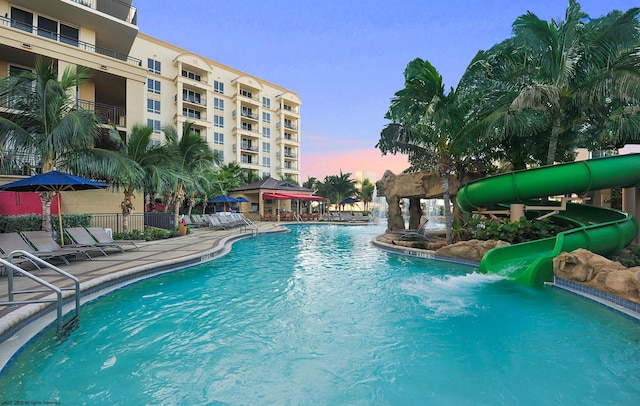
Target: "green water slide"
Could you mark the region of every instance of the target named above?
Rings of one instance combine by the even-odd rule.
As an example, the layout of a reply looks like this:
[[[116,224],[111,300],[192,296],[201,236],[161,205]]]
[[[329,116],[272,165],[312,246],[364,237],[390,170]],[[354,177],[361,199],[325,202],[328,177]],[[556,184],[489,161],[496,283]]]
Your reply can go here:
[[[639,227],[633,216],[621,211],[592,205],[567,203],[566,209],[553,217],[565,223],[575,224],[575,228],[561,233],[554,237],[493,249],[484,256],[480,264],[480,272],[504,275],[524,285],[534,286],[553,279],[553,258],[562,252],[568,252],[578,248],[583,248],[601,255],[614,255],[635,239]],[[630,154],[541,167],[493,176],[468,183],[458,191],[457,203],[464,212],[471,212],[481,208],[494,207],[498,204],[532,204],[533,199],[576,193],[580,195],[591,191],[616,187],[632,187],[640,185],[640,154]]]

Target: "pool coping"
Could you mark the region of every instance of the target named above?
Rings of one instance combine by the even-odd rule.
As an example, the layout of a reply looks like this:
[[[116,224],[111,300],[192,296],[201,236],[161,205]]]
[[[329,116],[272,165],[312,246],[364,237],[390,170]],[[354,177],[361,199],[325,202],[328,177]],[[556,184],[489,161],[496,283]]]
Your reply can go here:
[[[234,242],[252,237],[251,233],[236,233],[219,236],[212,248],[196,253],[133,267],[88,280],[80,284],[81,300],[81,306],[124,287],[145,279],[215,260],[229,253]],[[0,374],[6,366],[27,343],[56,321],[56,303],[35,303],[23,305],[0,319]],[[75,310],[75,294],[71,291],[63,291],[63,319]],[[275,223],[270,229],[259,230],[259,234],[281,233],[289,231],[282,223]],[[44,298],[55,298],[54,293]]]

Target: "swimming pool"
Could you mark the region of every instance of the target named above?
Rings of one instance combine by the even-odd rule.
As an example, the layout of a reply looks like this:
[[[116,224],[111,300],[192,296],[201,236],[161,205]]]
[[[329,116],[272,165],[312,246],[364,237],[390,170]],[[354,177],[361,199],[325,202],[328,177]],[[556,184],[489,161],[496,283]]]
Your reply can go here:
[[[373,248],[369,241],[383,229],[369,226],[303,225],[292,227],[292,232],[239,241],[228,255],[210,263],[145,280],[84,306],[80,327],[64,340],[56,342],[52,328],[41,334],[12,360],[0,376],[0,393],[3,401],[58,402],[62,404],[403,404],[636,404],[640,396],[640,325],[612,311],[553,288],[532,289],[492,276],[474,274],[468,267],[395,255]]]

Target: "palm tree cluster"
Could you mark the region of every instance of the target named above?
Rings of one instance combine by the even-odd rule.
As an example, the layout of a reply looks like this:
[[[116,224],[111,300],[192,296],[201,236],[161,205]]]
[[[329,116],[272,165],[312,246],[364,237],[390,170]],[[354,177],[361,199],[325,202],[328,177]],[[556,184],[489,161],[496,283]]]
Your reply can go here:
[[[390,121],[381,132],[377,146],[383,154],[406,153],[411,165],[410,171],[422,170],[437,173],[443,184],[447,235],[447,242],[451,242],[453,217],[450,207],[449,179],[452,174],[461,179],[470,171],[491,172],[495,163],[507,164],[512,169],[574,160],[576,147],[584,147],[590,150],[608,150],[618,148],[631,141],[640,142],[640,8],[633,8],[625,12],[613,11],[599,18],[589,18],[576,0],[570,0],[564,20],[545,21],[530,12],[518,17],[512,25],[513,36],[485,51],[480,51],[470,63],[457,87],[446,91],[441,76],[435,67],[427,61],[418,58],[410,62],[404,72],[405,87],[394,94],[386,118]]]
[[[341,169],[339,175],[327,175],[323,181],[311,176],[307,181],[303,183],[303,187],[313,190],[315,195],[327,198],[329,203],[338,206],[340,211],[345,204],[340,203],[349,198],[356,198],[363,202],[365,211],[373,199],[373,193],[376,186],[368,179],[364,179],[359,189],[355,180],[351,179],[351,173],[343,173]]]

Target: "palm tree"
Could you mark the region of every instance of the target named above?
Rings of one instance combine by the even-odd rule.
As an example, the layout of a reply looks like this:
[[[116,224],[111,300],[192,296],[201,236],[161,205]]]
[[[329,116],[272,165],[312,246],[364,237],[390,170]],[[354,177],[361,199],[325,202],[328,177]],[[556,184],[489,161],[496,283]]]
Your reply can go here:
[[[0,117],[0,145],[12,154],[29,157],[33,162],[41,162],[43,173],[55,169],[66,170],[81,176],[88,176],[96,172],[107,173],[117,170],[119,163],[111,159],[109,152],[94,147],[98,137],[98,123],[93,111],[81,110],[76,107],[76,101],[72,96],[76,87],[86,82],[90,76],[85,68],[67,67],[59,79],[57,70],[53,62],[38,57],[35,62],[35,71],[10,76],[0,81],[0,100],[6,100],[11,113],[8,117]],[[51,203],[53,196],[51,192],[40,192],[42,205],[44,230],[51,231]]]
[[[358,192],[354,180],[350,179],[352,173],[343,173],[341,169],[339,175],[333,175],[325,177],[324,186],[324,191],[330,203],[337,204],[340,212],[341,210],[341,203],[345,198],[352,197]]]
[[[162,189],[162,185],[168,182],[171,173],[165,170],[168,158],[160,146],[155,146],[152,142],[153,127],[134,125],[131,133],[125,142],[120,142],[117,151],[119,155],[113,158],[127,161],[120,165],[118,172],[108,175],[112,184],[123,189],[124,198],[120,205],[123,216],[123,230],[126,234],[129,230],[128,221],[130,214],[134,211],[133,200],[135,190],[154,191]],[[114,128],[112,131],[117,132]]]
[[[453,217],[451,209],[449,178],[456,166],[456,162],[463,154],[466,149],[465,136],[465,117],[469,110],[469,104],[453,90],[445,94],[442,76],[428,61],[417,58],[408,64],[405,70],[405,88],[396,92],[386,117],[392,121],[382,131],[377,147],[384,153],[408,153],[412,168],[420,170],[434,170],[438,175],[442,183],[445,214],[447,243],[452,243],[452,231]]]
[[[375,185],[368,179],[363,179],[360,189],[357,194],[358,198],[362,201],[364,206],[364,210],[367,211],[369,203],[373,200],[373,193],[375,189]]]
[[[193,123],[186,121],[182,128],[182,135],[180,138],[175,127],[169,126],[164,126],[162,130],[165,136],[166,143],[163,147],[167,156],[171,157],[171,170],[175,172],[175,175],[172,192],[175,224],[178,224],[180,208],[185,199],[187,191],[194,193],[199,184],[201,174],[205,171],[214,168],[217,161],[216,157],[206,141],[198,134],[192,131],[192,127]]]
[[[637,51],[640,44],[639,24],[638,19],[640,8],[633,8],[624,13],[615,11],[599,19],[589,19],[576,0],[570,0],[564,21],[543,21],[530,12],[517,18],[513,25],[514,37],[506,41],[512,49],[502,54],[498,65],[502,68],[499,79],[516,91],[509,102],[516,111],[531,110],[544,114],[548,122],[544,131],[547,147],[545,163],[550,165],[557,161],[557,153],[560,143],[564,142],[565,149],[572,149],[576,144],[580,135],[588,134],[591,142],[610,145],[629,137],[638,138],[632,131],[637,129],[638,117],[637,110],[640,73],[640,56]],[[609,120],[612,115],[618,118],[630,118],[632,125],[627,121]],[[634,104],[637,108],[629,110],[629,104]]]

